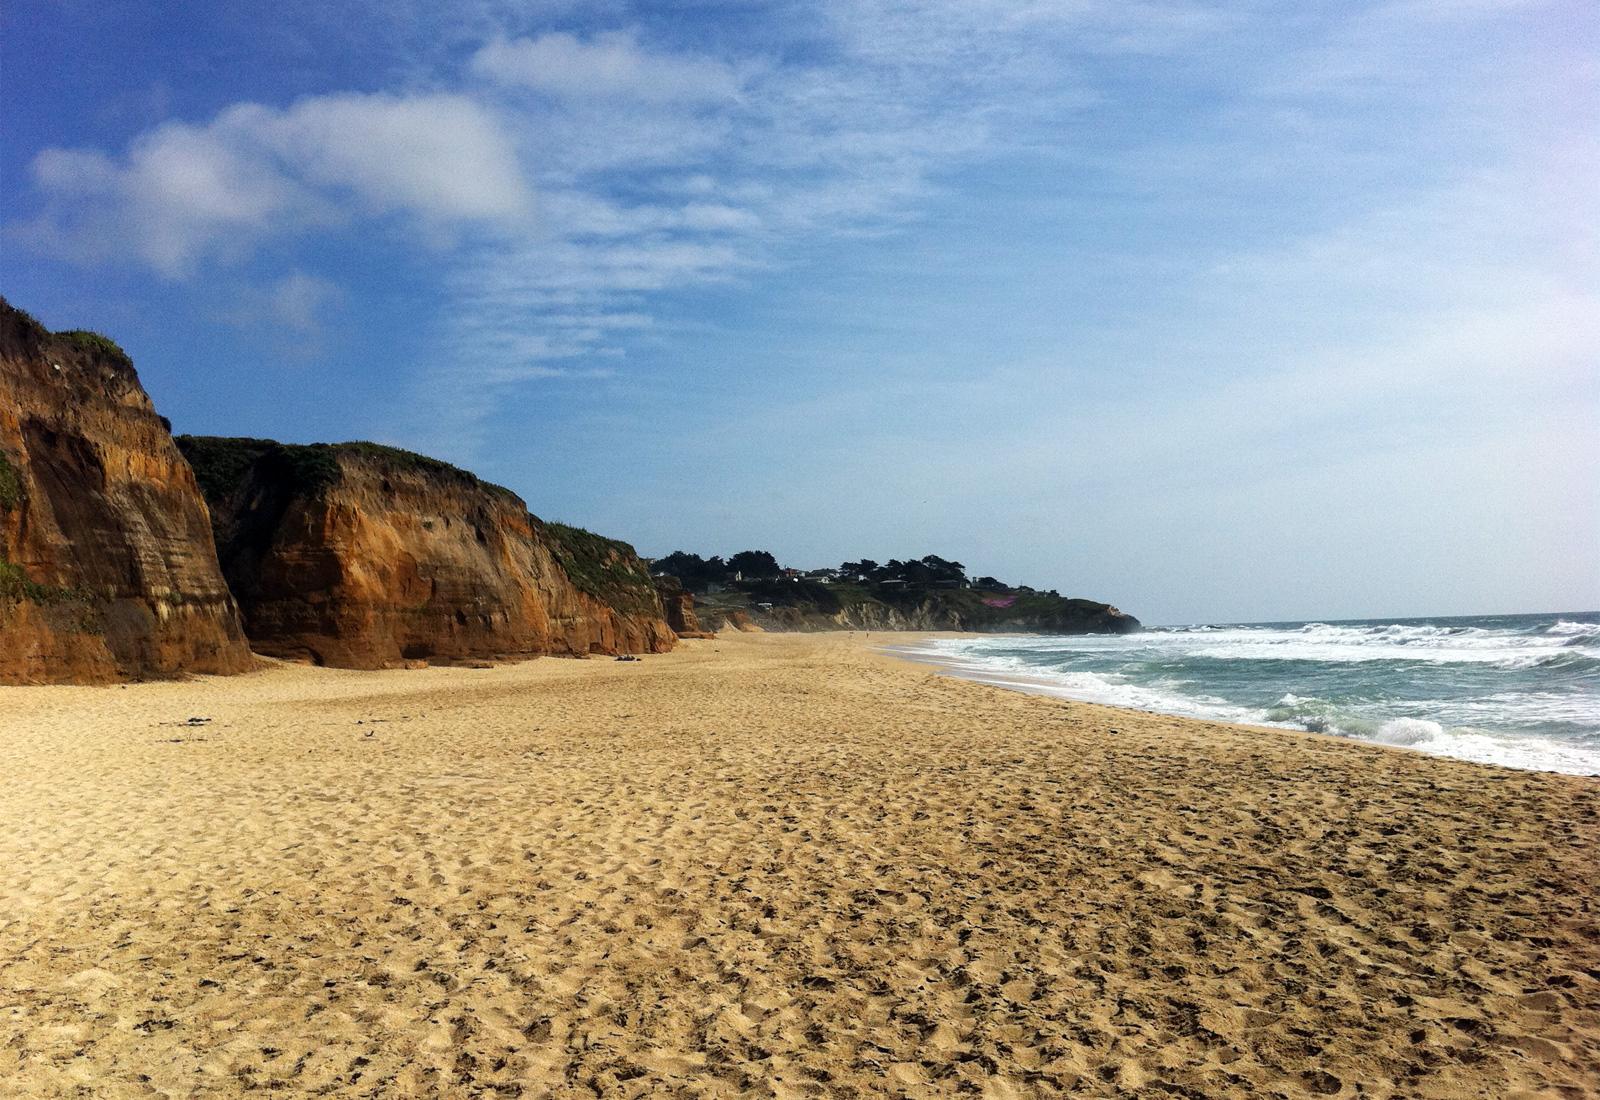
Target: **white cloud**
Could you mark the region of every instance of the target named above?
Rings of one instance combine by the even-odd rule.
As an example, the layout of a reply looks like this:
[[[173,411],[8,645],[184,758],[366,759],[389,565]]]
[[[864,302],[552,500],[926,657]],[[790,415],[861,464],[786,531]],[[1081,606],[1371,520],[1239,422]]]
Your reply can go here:
[[[446,221],[509,221],[527,211],[529,195],[508,136],[497,119],[478,103],[460,95],[398,96],[346,94],[305,98],[281,114],[250,106],[231,110],[242,130],[270,147],[312,184],[348,189],[375,210],[408,210],[425,218]]]
[[[605,238],[638,237],[674,230],[696,231],[714,234],[758,231],[763,225],[763,216],[744,207],[721,202],[693,202],[682,204],[670,201],[626,206],[586,192],[566,190],[549,192],[541,196],[539,207],[541,218],[550,232],[569,238]]]
[[[1092,99],[1057,54],[1067,35],[1120,19],[1107,5],[987,4],[975,12],[962,2],[875,2],[777,6],[774,26],[802,47],[791,55],[769,41],[752,53],[725,51],[716,58],[659,48],[642,28],[577,36],[561,32],[492,39],[474,54],[469,67],[507,114],[516,116],[523,161],[536,167],[540,198],[535,232],[463,255],[446,284],[450,308],[421,388],[460,394],[518,376],[518,362],[622,354],[634,330],[607,319],[648,315],[655,295],[736,280],[781,262],[788,246],[808,238],[882,233],[913,220],[935,189],[934,174],[1018,140],[1014,122],[1025,115],[1067,117]],[[1140,47],[1202,31],[1192,8],[1178,3],[1139,8]],[[470,461],[477,416],[494,402],[462,397],[460,419],[430,421],[439,447]],[[509,335],[551,330],[563,335],[532,350]],[[552,317],[594,315],[593,326],[559,326]]]
[[[244,245],[274,226],[325,224],[334,219],[334,212],[281,170],[259,149],[243,148],[218,128],[169,123],[138,137],[120,162],[95,151],[51,148],[40,152],[31,165],[35,181],[46,197],[45,211],[20,231],[38,247],[83,263],[120,259],[130,254],[170,277],[187,273],[204,254],[237,255]]]
[[[741,78],[731,66],[712,59],[650,52],[641,48],[632,32],[617,31],[598,34],[586,41],[571,34],[555,32],[532,38],[496,39],[483,46],[472,59],[472,70],[480,76],[508,85],[522,86],[568,100],[618,99],[657,103],[714,103],[733,99],[740,92]]]
[[[49,148],[32,161],[34,181],[46,200],[43,212],[19,231],[37,246],[86,263],[136,257],[170,278],[190,273],[206,258],[235,258],[269,235],[339,224],[354,214],[407,213],[432,227],[516,221],[529,208],[530,194],[503,128],[484,107],[457,95],[398,96],[343,94],[303,98],[283,111],[249,103],[229,107],[207,124],[166,123],[136,138],[120,160],[92,150]]]

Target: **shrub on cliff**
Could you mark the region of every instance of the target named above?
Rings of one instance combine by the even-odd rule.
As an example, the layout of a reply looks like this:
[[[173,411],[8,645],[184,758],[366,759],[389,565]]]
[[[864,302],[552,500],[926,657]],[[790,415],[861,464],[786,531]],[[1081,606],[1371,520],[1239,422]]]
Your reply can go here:
[[[78,603],[87,604],[89,599],[87,594],[78,590],[37,583],[29,579],[19,566],[0,556],[0,605],[7,603],[27,602],[43,605]]]
[[[305,449],[322,448],[334,454],[360,457],[396,470],[413,472],[437,478],[456,481],[502,495],[515,497],[511,490],[483,479],[472,473],[444,461],[414,452],[386,445],[363,441],[332,444],[314,444]]]
[[[825,614],[834,614],[843,609],[843,602],[834,587],[811,580],[789,580],[777,578],[771,578],[745,582],[740,585],[740,590],[748,594],[752,602],[767,602],[779,606],[801,606]]]
[[[133,369],[132,360],[116,342],[99,333],[88,330],[70,330],[54,333],[55,338],[90,354],[110,361],[126,369]]]
[[[585,529],[555,522],[541,521],[540,527],[558,563],[580,591],[625,613],[652,615],[659,613],[659,601],[649,572],[630,544],[593,533]]]
[[[13,510],[21,503],[23,492],[20,472],[9,460],[4,453],[0,453],[0,512]]]
[[[214,505],[234,491],[259,461],[266,463],[273,477],[300,493],[312,496],[340,481],[339,457],[350,457],[400,472],[412,472],[514,497],[511,491],[443,461],[403,449],[362,441],[327,444],[285,444],[270,440],[241,437],[185,436],[176,436],[176,442],[192,466],[207,500]]]
[[[219,501],[226,499],[245,478],[260,456],[281,445],[273,441],[240,437],[220,437],[180,435],[174,439],[193,470],[203,494],[214,511]]]
[[[14,306],[0,295],[0,318],[4,318],[21,339],[24,345],[31,348],[47,340],[51,335],[48,329],[30,313]]]
[[[88,330],[66,330],[53,333],[31,314],[10,304],[4,297],[0,297],[0,317],[4,318],[7,327],[31,353],[36,353],[50,343],[106,360],[128,370],[134,368],[131,359],[116,342],[100,333]]]

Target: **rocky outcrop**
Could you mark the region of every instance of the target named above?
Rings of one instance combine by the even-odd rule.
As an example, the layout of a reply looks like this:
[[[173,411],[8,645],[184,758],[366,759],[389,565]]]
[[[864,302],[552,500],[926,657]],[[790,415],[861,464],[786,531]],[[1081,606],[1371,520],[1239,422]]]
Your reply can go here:
[[[698,614],[699,620],[712,635],[726,631],[753,633],[763,632],[764,628],[754,622],[747,611],[741,608],[719,608],[706,609]],[[785,629],[781,624],[776,628]]]
[[[109,340],[90,332],[49,333],[31,317],[0,300],[0,683],[97,683],[124,679],[244,671],[253,665],[233,600],[219,569],[207,512],[193,475],[153,407],[125,353]]]
[[[686,591],[678,578],[670,576],[655,576],[654,581],[665,619],[674,632],[681,638],[713,638],[716,634],[702,625],[696,614],[694,597]]]
[[[260,653],[338,667],[381,668],[419,661],[439,663],[538,656],[660,652],[676,641],[646,569],[627,544],[535,518],[517,495],[437,460],[369,443],[293,446],[263,440],[179,437],[210,503],[224,573],[241,607],[250,642]]]

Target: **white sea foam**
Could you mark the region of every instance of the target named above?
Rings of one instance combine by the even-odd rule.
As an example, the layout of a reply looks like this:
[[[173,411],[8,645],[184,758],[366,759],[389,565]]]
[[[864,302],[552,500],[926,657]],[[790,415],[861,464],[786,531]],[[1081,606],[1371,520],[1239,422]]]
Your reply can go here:
[[[1594,695],[1545,691],[1496,692],[1475,698],[1444,700],[1397,700],[1389,704],[1396,709],[1431,712],[1438,720],[1448,725],[1474,728],[1487,725],[1508,726],[1513,729],[1557,725],[1600,729],[1600,698]]]
[[[1505,736],[1476,730],[1445,727],[1436,722],[1404,718],[1391,720],[1380,727],[1373,740],[1452,758],[1530,770],[1552,771],[1580,775],[1600,775],[1600,749],[1560,742],[1550,738]]]
[[[1553,624],[1516,622],[1506,628],[1445,622],[1374,624],[1311,623],[1291,626],[1237,626],[1167,629],[1122,636],[991,636],[940,639],[926,644],[922,653],[961,675],[1014,688],[1097,703],[1222,721],[1309,730],[1485,763],[1600,776],[1600,623],[1559,620]],[[1237,702],[1279,683],[1277,702],[1257,707]],[[1331,698],[1289,689],[1303,683],[1325,685]],[[1406,689],[1425,685],[1428,692],[1406,701]]]
[[[1063,672],[1045,673],[1002,659],[982,662],[941,660],[937,662],[965,678],[1024,691],[1113,706],[1229,722],[1250,724],[1264,722],[1265,714],[1259,709],[1235,706],[1218,697],[1201,694],[1188,694],[1161,684],[1143,685],[1129,682],[1114,675],[1090,672]]]
[[[1085,650],[1111,653],[1132,650],[1160,656],[1236,661],[1302,661],[1322,664],[1397,661],[1432,664],[1485,664],[1510,669],[1525,668],[1580,659],[1600,660],[1600,624],[1563,623],[1543,633],[1523,633],[1472,626],[1420,624],[1362,625],[1311,623],[1296,627],[1192,627],[1151,631],[1135,635],[1090,637],[1080,641]],[[1045,648],[1060,644],[1058,639],[1008,639],[997,644],[1009,648],[1028,648],[1032,643]]]
[[[1425,719],[1407,718],[1398,718],[1382,723],[1371,739],[1387,744],[1403,746],[1416,746],[1437,740],[1444,736],[1444,728],[1437,722]]]
[[[1522,634],[1471,627],[1400,624],[1367,627],[1314,623],[1295,629],[1241,628],[1205,634],[1203,645],[1196,649],[1177,632],[1165,635],[1190,655],[1215,660],[1273,660],[1336,663],[1400,661],[1440,664],[1459,663],[1490,664],[1505,668],[1529,668],[1573,653],[1600,658],[1600,652],[1584,653],[1586,646],[1573,647],[1571,639],[1593,637],[1576,631],[1569,634]]]

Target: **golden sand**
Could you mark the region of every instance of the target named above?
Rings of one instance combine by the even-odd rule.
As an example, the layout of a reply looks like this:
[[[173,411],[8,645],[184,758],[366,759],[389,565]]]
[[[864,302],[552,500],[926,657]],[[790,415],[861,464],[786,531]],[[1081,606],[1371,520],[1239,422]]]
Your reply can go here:
[[[1483,1097],[1600,1095],[1600,782],[1490,768],[1304,735],[1229,727],[1007,693],[892,660],[845,636],[760,635],[700,642],[639,662],[545,660],[487,670],[351,673],[280,665],[243,677],[117,688],[0,690],[0,1094],[21,1096],[230,1096],[253,1089],[356,1096],[1204,1096]]]

